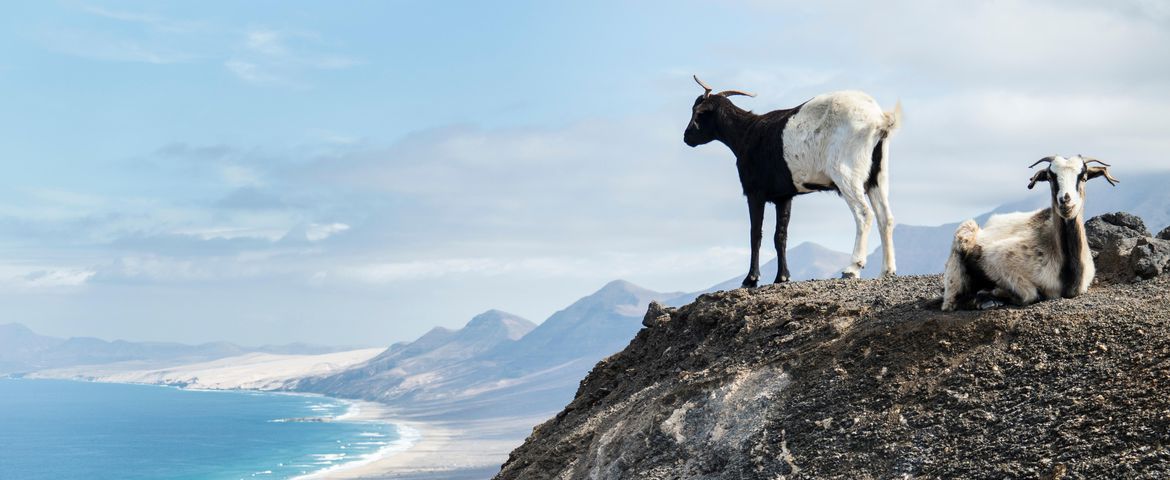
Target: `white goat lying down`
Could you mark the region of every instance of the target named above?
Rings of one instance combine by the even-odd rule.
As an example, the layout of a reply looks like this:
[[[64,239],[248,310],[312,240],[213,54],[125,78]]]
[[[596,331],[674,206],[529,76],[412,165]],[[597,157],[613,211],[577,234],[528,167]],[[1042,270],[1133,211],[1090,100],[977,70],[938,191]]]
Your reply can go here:
[[[958,227],[944,274],[943,311],[974,307],[985,308],[1007,302],[1019,305],[1026,305],[1041,300],[1060,297],[1071,298],[1085,292],[1094,277],[1095,269],[1085,235],[1083,221],[1085,181],[1102,176],[1113,186],[1119,181],[1111,176],[1105,163],[1078,155],[1070,158],[1051,156],[1036,162],[1031,167],[1047,162],[1048,167],[1035,173],[1027,187],[1031,189],[1042,180],[1051,185],[1051,207],[1032,212],[1019,212],[992,216],[981,230],[974,220],[967,220]],[[990,290],[991,298],[977,299],[983,290]],[[1092,162],[1103,166],[1089,166]]]

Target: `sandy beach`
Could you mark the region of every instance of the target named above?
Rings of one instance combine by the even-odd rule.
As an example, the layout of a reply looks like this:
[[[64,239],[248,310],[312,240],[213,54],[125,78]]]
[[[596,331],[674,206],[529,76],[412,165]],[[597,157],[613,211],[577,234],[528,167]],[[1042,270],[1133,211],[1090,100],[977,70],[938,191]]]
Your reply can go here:
[[[343,464],[332,469],[300,477],[305,480],[326,479],[414,479],[433,478],[456,479],[489,479],[496,473],[511,451],[521,443],[534,426],[545,420],[546,416],[497,418],[484,420],[437,421],[413,419],[410,415],[383,404],[371,402],[355,402],[356,413],[341,419],[360,421],[383,421],[401,426],[407,431],[403,438],[409,440],[404,450],[396,451],[392,448],[377,457]]]

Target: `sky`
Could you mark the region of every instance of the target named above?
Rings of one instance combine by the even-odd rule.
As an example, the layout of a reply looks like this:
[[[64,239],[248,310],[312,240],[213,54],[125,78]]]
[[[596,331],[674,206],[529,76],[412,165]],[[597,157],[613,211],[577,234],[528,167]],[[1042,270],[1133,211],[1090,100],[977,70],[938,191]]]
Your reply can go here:
[[[294,2],[113,2],[51,1],[9,4],[0,23],[0,322],[20,322],[45,335],[191,342],[225,340],[254,345],[291,342],[376,345],[414,338],[434,326],[459,327],[476,314],[495,307],[537,321],[619,277],[657,291],[696,291],[747,270],[747,214],[730,152],[718,143],[689,149],[681,140],[701,78],[715,88],[758,92],[734,102],[757,113],[794,106],[821,92],[863,89],[888,110],[901,100],[905,123],[890,143],[891,201],[898,224],[934,225],[961,220],[1024,196],[1029,163],[1049,154],[1089,154],[1113,163],[1116,174],[1170,169],[1170,5],[1160,1],[620,2]],[[831,193],[802,196],[794,203],[789,245],[810,241],[849,252],[855,228],[845,203]]]

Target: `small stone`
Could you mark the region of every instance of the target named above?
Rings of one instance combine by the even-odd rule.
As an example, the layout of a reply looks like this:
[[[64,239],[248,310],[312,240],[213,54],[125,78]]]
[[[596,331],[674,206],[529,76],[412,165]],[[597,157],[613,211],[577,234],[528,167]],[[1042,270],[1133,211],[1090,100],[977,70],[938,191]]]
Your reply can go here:
[[[642,325],[646,327],[652,327],[666,324],[670,319],[670,315],[677,309],[666,307],[656,301],[652,301],[649,306],[645,315],[642,321]]]

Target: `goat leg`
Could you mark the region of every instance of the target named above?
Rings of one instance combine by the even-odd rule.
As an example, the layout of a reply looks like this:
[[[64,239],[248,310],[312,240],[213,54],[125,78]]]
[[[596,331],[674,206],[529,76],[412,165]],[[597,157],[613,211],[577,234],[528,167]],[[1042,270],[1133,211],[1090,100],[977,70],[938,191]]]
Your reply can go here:
[[[776,206],[776,228],[774,236],[774,243],[777,254],[777,275],[774,283],[783,283],[790,280],[790,274],[787,266],[786,255],[786,248],[788,227],[791,211],[792,198],[788,197],[777,201]]]
[[[762,238],[762,225],[764,213],[765,201],[761,199],[749,197],[748,201],[750,221],[751,255],[750,266],[748,274],[742,283],[742,287],[747,288],[753,288],[757,286],[760,274],[759,269],[759,254]]]

